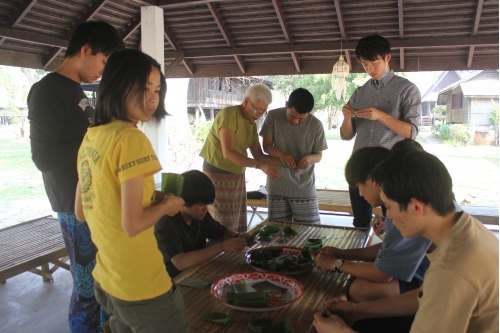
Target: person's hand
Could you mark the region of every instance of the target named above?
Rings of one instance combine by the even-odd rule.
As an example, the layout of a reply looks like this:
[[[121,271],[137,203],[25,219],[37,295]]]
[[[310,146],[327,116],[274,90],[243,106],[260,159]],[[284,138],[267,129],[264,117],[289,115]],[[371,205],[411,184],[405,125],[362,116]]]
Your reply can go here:
[[[339,249],[335,247],[325,246],[321,248],[320,248],[319,252],[323,252],[331,256],[338,257],[339,255],[338,253]]]
[[[164,209],[165,215],[169,216],[173,216],[178,213],[185,203],[183,199],[180,197],[178,197],[171,193],[166,194],[160,204],[161,205],[162,205]]]
[[[310,164],[309,157],[306,155],[299,159],[299,160],[297,163],[297,167],[295,171],[295,172],[299,172],[308,168]]]
[[[258,166],[269,178],[274,179],[278,178],[281,176],[281,172],[277,169],[268,163],[266,162],[260,162],[259,161]]]
[[[383,112],[377,109],[372,107],[368,107],[354,112],[354,113],[356,117],[371,120],[378,120],[383,113]]]
[[[224,252],[240,252],[247,246],[245,238],[237,237],[236,238],[232,238],[223,242],[222,244]]]
[[[355,322],[366,318],[362,314],[358,309],[358,304],[336,298],[325,301],[325,305],[329,310],[342,312],[346,316],[350,319]]]
[[[319,254],[315,256],[314,262],[315,266],[323,269],[332,271],[335,270],[335,262],[337,259],[336,257],[325,252],[319,252]]]
[[[355,333],[355,331],[348,327],[344,322],[344,321],[337,316],[330,314],[328,310],[325,318],[322,311],[319,311],[314,314],[314,319],[313,324],[316,329],[318,333]]]
[[[351,118],[356,117],[355,113],[355,109],[351,106],[348,104],[347,104],[342,107],[342,111],[344,118],[348,118],[347,119]]]
[[[375,215],[374,219],[370,222],[370,224],[374,231],[375,235],[379,236],[379,237],[384,234],[384,229],[385,219],[380,215]]]
[[[286,165],[288,167],[293,169],[296,168],[296,164],[294,159],[293,156],[284,152],[279,156],[279,157],[282,163]]]
[[[152,205],[152,206],[156,206],[156,205],[160,204],[165,196],[165,194],[160,191],[155,191],[154,198]]]

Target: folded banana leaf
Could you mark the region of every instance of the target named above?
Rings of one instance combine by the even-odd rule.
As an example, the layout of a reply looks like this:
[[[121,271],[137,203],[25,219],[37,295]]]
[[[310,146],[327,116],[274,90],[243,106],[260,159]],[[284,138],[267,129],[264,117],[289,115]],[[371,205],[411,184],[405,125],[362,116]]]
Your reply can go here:
[[[246,238],[247,245],[250,245],[258,234],[259,234],[260,230],[261,229],[259,229],[255,230],[248,238]]]
[[[267,297],[265,292],[248,292],[246,293],[228,293],[226,294],[227,300],[228,302],[232,303],[236,301],[257,301],[255,300],[262,301],[266,301]]]
[[[272,237],[270,233],[266,231],[261,230],[259,233],[259,240],[262,241],[271,241],[272,239]]]
[[[272,327],[265,331],[267,333],[290,333],[293,331],[293,327],[291,322],[287,317],[286,319],[272,326]]]
[[[271,326],[273,320],[270,318],[263,318],[259,319],[252,313],[249,319],[248,326],[250,332],[257,333],[265,333],[267,328]]]
[[[264,256],[269,257],[275,258],[279,256],[283,253],[283,248],[277,247],[275,248],[265,248],[261,251]]]
[[[343,313],[342,312],[328,309],[326,306],[323,306],[323,316],[326,317],[326,311],[329,311],[332,315],[336,315],[337,316],[344,321],[347,326],[352,327],[353,323],[354,322],[350,319]]]
[[[267,300],[254,300],[246,301],[240,300],[242,301],[236,301],[235,300],[234,305],[240,306],[253,307],[265,307],[269,306],[269,301]]]
[[[301,260],[312,261],[312,257],[310,252],[307,250],[302,250],[298,257],[298,261],[301,262]]]
[[[212,284],[212,282],[194,278],[190,277],[185,278],[185,279],[178,283],[179,285],[191,287],[199,289],[204,289]]]
[[[232,284],[234,283],[232,283],[230,284],[233,291],[233,292],[237,294],[242,293],[247,293],[248,291],[248,287],[245,281],[241,282]]]
[[[321,239],[307,239],[305,243],[304,244],[304,248],[313,252],[315,252],[319,250],[323,245],[323,240]]]
[[[290,226],[288,226],[283,229],[282,233],[284,237],[290,237],[298,235],[298,230]]]
[[[278,165],[281,167],[292,169],[296,170],[294,169],[298,168],[296,166],[294,167],[289,167],[285,164],[282,162]]]
[[[287,291],[288,289],[274,284],[268,281],[261,281],[263,282],[259,282],[251,286],[255,289],[255,290],[268,293],[271,292],[275,292],[279,293],[280,292]]]
[[[174,173],[162,173],[162,193],[167,194],[167,193],[171,193],[177,196],[181,196],[182,195],[182,191],[184,179],[182,175]]]
[[[207,321],[213,322],[218,324],[225,325],[231,322],[231,317],[229,313],[221,312],[214,312],[206,314],[201,318]]]

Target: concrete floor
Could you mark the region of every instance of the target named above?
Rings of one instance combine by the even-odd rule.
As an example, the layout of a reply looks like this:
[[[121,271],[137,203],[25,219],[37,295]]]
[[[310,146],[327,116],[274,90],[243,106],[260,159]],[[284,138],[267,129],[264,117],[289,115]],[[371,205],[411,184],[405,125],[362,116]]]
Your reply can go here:
[[[42,277],[29,272],[24,273],[9,279],[5,284],[0,284],[0,333],[69,333],[67,315],[72,287],[72,278],[69,272],[63,269],[59,269],[53,274],[54,282],[42,282]],[[322,223],[343,226],[352,226],[352,217],[345,216],[325,215],[321,214]],[[259,217],[254,217],[252,225],[260,223]],[[267,214],[264,209],[258,211],[267,219]],[[252,215],[249,211],[248,220]]]

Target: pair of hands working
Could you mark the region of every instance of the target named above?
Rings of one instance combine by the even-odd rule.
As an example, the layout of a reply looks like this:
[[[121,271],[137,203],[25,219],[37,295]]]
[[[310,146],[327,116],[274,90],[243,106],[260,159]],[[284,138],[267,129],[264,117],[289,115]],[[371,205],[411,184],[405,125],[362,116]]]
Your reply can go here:
[[[310,156],[308,155],[302,157],[297,161],[296,162],[292,155],[282,152],[279,157],[282,163],[286,165],[288,167],[294,169],[294,172],[299,172],[304,170],[308,168],[310,164],[314,164],[310,160]]]
[[[387,114],[380,110],[373,107],[363,108],[365,109],[355,110],[351,105],[347,104],[342,107],[342,112],[344,116],[344,118],[354,118],[354,117],[366,119],[371,120],[377,120],[382,116]]]

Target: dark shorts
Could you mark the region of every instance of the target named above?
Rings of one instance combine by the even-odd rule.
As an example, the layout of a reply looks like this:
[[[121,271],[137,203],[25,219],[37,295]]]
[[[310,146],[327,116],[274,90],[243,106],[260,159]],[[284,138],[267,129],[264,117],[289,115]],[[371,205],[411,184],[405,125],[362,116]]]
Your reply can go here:
[[[399,284],[400,294],[419,288],[423,283],[423,281],[415,277],[410,281],[408,282],[400,280],[399,279]]]

